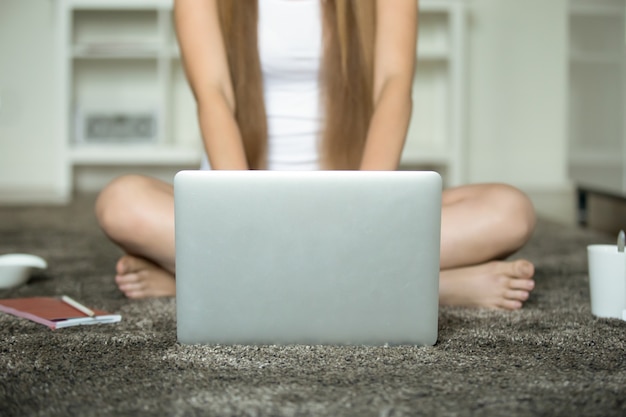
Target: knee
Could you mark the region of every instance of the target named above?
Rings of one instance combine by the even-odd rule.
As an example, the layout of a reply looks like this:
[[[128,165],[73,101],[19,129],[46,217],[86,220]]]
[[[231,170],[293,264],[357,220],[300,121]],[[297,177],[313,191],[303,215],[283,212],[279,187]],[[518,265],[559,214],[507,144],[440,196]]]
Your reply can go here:
[[[534,207],[528,196],[517,188],[508,185],[498,184],[493,186],[491,191],[493,204],[498,208],[498,212],[495,216],[498,220],[502,229],[508,231],[512,244],[518,248],[525,244],[530,238],[535,228],[536,220]]]
[[[141,211],[137,206],[139,196],[148,183],[146,178],[138,175],[126,175],[115,179],[102,189],[96,200],[95,209],[95,214],[98,222],[103,231],[112,239],[118,242],[124,242],[129,234],[140,228],[141,218]]]

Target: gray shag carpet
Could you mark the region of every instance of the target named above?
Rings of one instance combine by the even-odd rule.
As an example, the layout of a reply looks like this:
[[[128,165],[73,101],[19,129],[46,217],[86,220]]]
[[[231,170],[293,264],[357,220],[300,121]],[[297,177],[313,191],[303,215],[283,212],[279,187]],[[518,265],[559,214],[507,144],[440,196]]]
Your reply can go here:
[[[122,314],[124,320],[120,324],[70,328],[52,331],[41,325],[0,313],[0,416],[97,416],[101,415],[234,416],[401,416],[416,415],[471,416],[485,415],[512,416],[626,416],[626,321],[594,318],[590,313],[586,253],[586,244],[614,242],[609,236],[541,220],[528,247],[513,257],[526,257],[535,262],[537,286],[526,306],[518,312],[483,311],[457,308],[441,308],[438,343],[432,347],[287,346],[187,346],[176,343],[175,299],[128,300],[118,291],[112,279],[114,264],[120,253],[98,230],[92,212],[93,198],[80,197],[67,207],[0,208],[0,254],[25,251],[48,259],[49,269],[20,288],[0,291],[0,298],[68,294],[91,306]]]

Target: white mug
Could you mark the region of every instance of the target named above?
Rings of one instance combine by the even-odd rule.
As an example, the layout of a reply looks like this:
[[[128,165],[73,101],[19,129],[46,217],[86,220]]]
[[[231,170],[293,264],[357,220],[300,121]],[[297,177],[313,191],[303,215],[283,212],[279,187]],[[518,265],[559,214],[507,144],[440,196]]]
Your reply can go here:
[[[587,247],[588,255],[589,277],[590,288],[591,308],[592,314],[598,317],[623,319],[626,308],[626,252],[618,252],[617,245],[598,245],[590,245]]]

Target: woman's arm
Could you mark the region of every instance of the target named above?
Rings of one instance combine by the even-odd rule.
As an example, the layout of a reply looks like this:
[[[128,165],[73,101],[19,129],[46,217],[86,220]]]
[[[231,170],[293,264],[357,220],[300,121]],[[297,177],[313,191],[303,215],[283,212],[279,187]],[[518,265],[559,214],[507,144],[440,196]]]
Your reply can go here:
[[[212,169],[248,169],[241,136],[234,115],[236,105],[223,41],[220,27],[216,0],[176,0],[174,6],[176,31],[182,55],[186,75],[197,104],[198,119],[205,147]]]
[[[394,170],[398,167],[408,128],[412,109],[412,87],[415,68],[418,12],[418,0],[377,0],[377,24],[375,44],[374,71],[374,110],[367,137],[361,166],[361,170]]]

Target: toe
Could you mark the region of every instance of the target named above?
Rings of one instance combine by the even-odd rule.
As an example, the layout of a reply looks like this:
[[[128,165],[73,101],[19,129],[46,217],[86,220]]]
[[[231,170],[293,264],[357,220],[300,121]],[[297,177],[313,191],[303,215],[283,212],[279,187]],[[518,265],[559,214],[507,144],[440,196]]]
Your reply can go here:
[[[509,282],[509,288],[514,290],[518,290],[531,291],[534,289],[535,285],[535,281],[531,279],[510,279]]]
[[[506,290],[504,294],[504,298],[507,300],[522,301],[526,301],[529,297],[529,292],[521,290]]]
[[[128,273],[126,274],[119,274],[115,276],[115,280],[119,287],[120,284],[121,285],[137,283],[140,281],[140,277],[135,273]]]
[[[118,261],[116,268],[118,274],[121,275],[148,269],[153,269],[157,266],[148,260],[130,255],[123,255]]]
[[[534,268],[533,264],[525,260],[515,260],[517,261],[494,262],[493,266],[495,274],[509,278],[526,279],[530,279],[534,274]]]
[[[127,273],[128,272],[127,260],[126,262],[127,257],[123,256],[117,261],[116,266],[116,271],[118,275],[122,275]]]
[[[534,265],[530,262],[526,260],[518,260],[513,262],[514,276],[525,279],[531,279],[534,274]]]
[[[140,282],[135,282],[133,283],[128,283],[118,284],[118,288],[128,297],[133,298],[137,298],[136,296],[132,297],[128,294],[136,294],[143,293],[145,290],[145,286]]]

